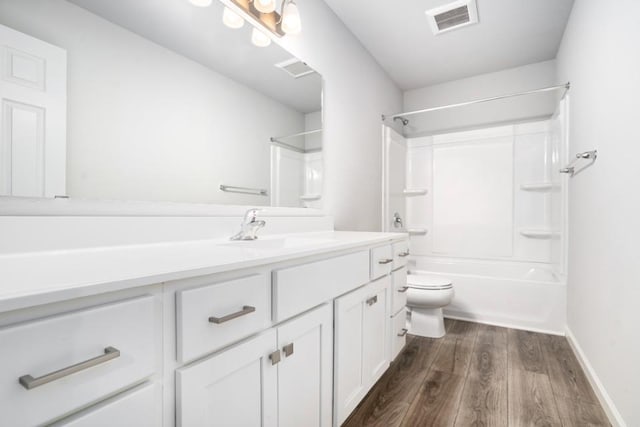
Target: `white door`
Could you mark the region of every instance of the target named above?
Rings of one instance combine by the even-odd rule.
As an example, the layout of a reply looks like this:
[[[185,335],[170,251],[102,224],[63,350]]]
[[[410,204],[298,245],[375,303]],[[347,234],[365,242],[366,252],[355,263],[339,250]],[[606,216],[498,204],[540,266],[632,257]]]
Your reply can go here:
[[[403,232],[406,228],[406,198],[404,192],[406,188],[406,173],[407,143],[404,137],[388,126],[384,126],[384,169],[383,173],[384,177],[383,189],[384,193],[383,198],[383,225],[382,230],[392,232]],[[395,221],[396,215],[399,216],[402,222]]]
[[[66,194],[65,180],[66,170],[66,51],[62,49],[7,27],[0,25],[0,100],[1,104],[0,131],[0,195],[32,197],[49,197]]]
[[[277,393],[278,389],[277,367],[269,357],[276,349],[276,331],[272,329],[258,336],[193,365],[176,370],[176,387],[177,424],[183,427],[218,426],[230,427],[277,426]]]
[[[314,427],[328,427],[332,425],[332,395],[333,315],[331,305],[325,305],[278,327],[278,346],[282,353],[282,360],[278,365],[278,423],[279,427]]]

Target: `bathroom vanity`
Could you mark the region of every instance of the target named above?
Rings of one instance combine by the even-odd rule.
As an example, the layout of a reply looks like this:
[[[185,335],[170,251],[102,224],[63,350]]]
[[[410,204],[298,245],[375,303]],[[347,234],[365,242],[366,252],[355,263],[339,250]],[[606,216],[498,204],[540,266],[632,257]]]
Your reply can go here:
[[[14,255],[0,260],[12,283],[5,283],[0,294],[0,410],[3,425],[29,426],[53,423],[68,426],[131,425],[142,426],[258,425],[271,426],[328,426],[341,424],[386,369],[405,343],[406,262],[408,253],[406,235],[386,233],[316,232],[264,237],[253,241],[205,240]]]

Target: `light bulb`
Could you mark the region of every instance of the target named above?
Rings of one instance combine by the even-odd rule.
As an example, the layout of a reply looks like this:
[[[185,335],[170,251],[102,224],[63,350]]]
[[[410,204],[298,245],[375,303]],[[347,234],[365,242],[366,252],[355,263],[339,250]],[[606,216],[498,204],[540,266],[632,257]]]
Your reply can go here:
[[[295,35],[300,33],[301,29],[301,21],[299,13],[297,6],[294,1],[289,1],[285,7],[283,12],[281,28],[287,34]]]
[[[212,0],[188,0],[194,5],[200,7],[207,7],[211,5],[212,4]]]
[[[274,0],[254,0],[254,6],[259,12],[266,13],[270,13],[274,11],[276,7],[276,1]]]
[[[241,28],[244,24],[244,19],[239,15],[226,6],[223,12],[223,23],[228,27],[235,29]]]
[[[270,45],[271,43],[271,38],[269,37],[261,31],[256,28],[253,28],[251,40],[254,45],[260,47],[265,47]]]

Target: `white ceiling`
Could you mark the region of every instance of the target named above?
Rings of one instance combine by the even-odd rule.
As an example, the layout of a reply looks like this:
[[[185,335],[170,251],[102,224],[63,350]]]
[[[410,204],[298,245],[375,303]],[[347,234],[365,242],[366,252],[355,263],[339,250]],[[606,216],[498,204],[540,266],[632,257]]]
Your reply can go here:
[[[204,8],[195,7],[185,0],[68,0],[71,2],[105,19],[209,68],[236,81],[252,88],[300,112],[307,113],[321,110],[321,101],[322,79],[318,73],[295,79],[286,74],[283,70],[276,68],[274,64],[291,59],[292,55],[274,43],[265,48],[255,47],[250,40],[252,27],[246,23],[243,28],[236,30],[225,27],[222,22],[222,4],[215,0],[210,7]]]
[[[324,0],[363,44],[401,89],[408,90],[555,58],[574,0],[477,0],[479,23],[436,36],[430,30],[425,14],[428,9],[450,3],[452,0]]]

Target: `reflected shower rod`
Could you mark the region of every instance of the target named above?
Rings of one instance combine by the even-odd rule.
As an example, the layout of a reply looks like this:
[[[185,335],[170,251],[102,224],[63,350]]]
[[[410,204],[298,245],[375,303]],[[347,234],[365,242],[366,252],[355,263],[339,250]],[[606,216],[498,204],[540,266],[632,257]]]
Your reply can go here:
[[[395,114],[391,116],[382,116],[383,121],[389,118],[394,119],[403,119],[409,116],[415,115],[423,113],[436,111],[482,103],[492,101],[504,99],[536,93],[548,92],[563,89],[567,92],[570,88],[570,82],[561,85],[546,87],[528,91],[504,95],[497,96],[481,99],[435,107],[401,113]]]

